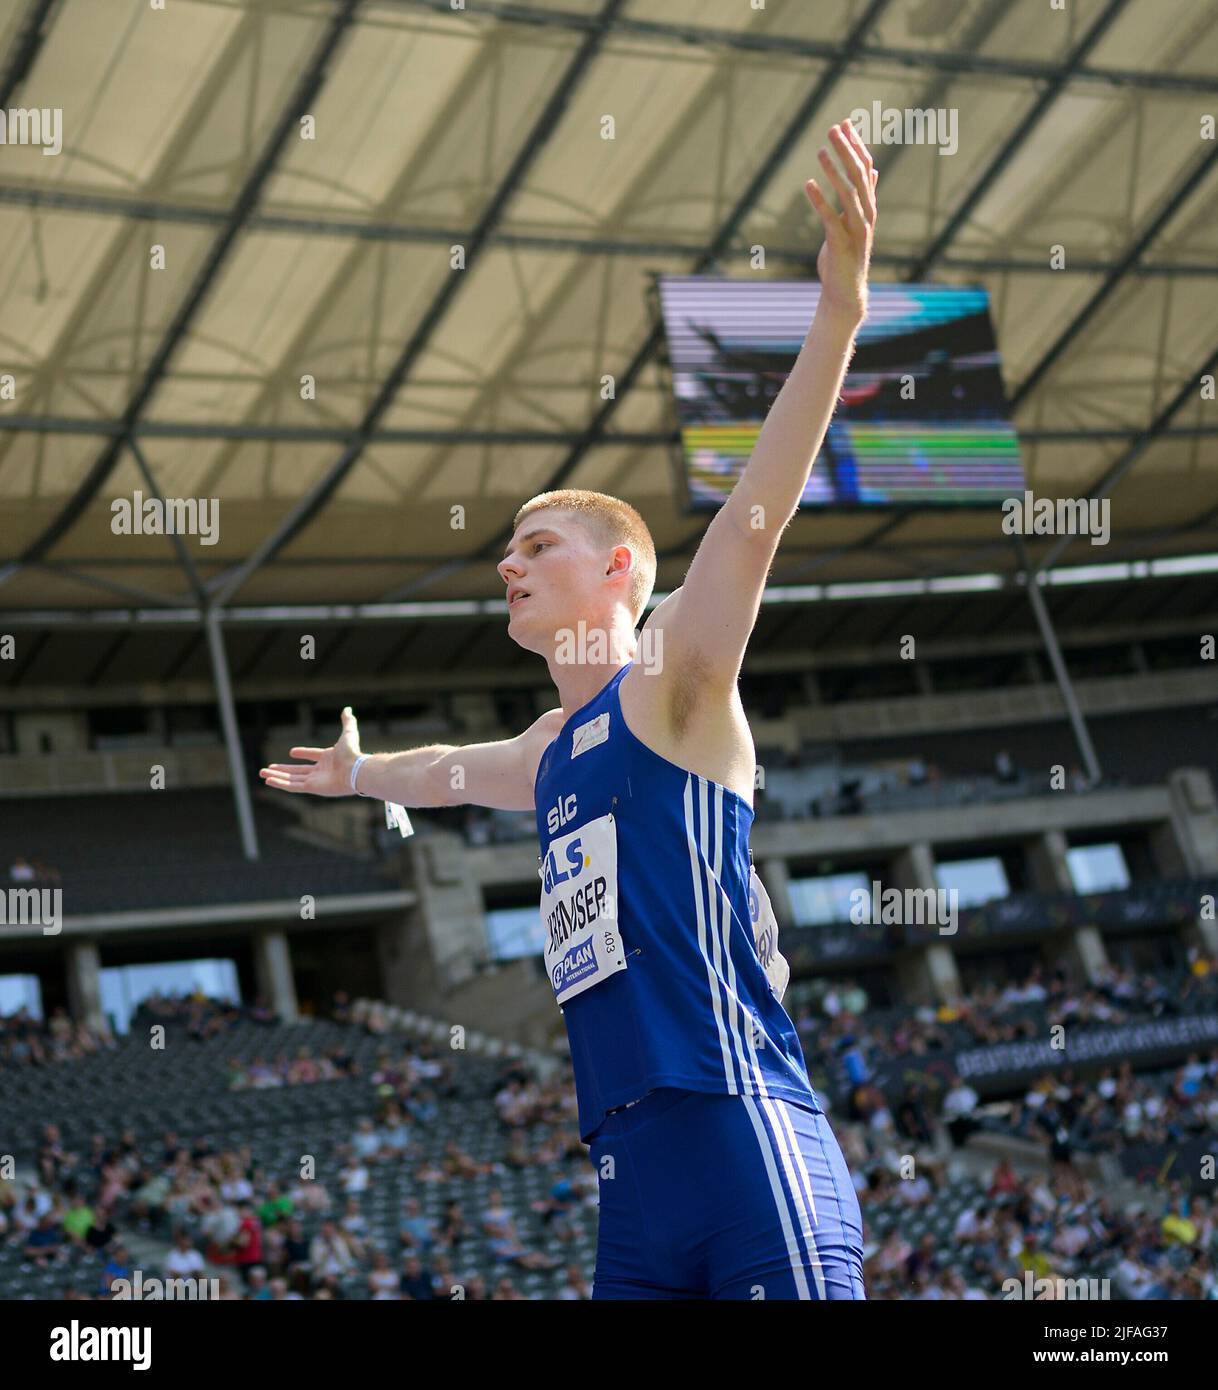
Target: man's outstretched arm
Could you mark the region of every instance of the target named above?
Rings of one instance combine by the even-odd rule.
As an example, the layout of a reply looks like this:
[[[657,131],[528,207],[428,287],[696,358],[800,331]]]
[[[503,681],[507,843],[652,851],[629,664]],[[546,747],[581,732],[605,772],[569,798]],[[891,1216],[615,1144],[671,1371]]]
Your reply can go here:
[[[293,747],[288,756],[305,760],[295,764],[271,764],[259,772],[268,788],[333,797],[358,793],[413,809],[471,804],[502,810],[533,809],[533,780],[542,752],[562,727],[562,710],[549,711],[515,739],[468,745],[431,745],[403,752],[368,755],[359,767],[356,790],[351,785],[351,772],[361,754],[357,719],[349,707],[342,712],[342,734],[331,748]]]
[[[770,409],[751,457],[729,498],[711,522],[663,624],[666,648],[683,668],[698,671],[698,684],[734,689],[780,536],[795,513],[834,412],[858,328],[866,315],[868,269],[876,215],[875,187],[878,174],[862,141],[847,122],[833,128],[829,137],[841,168],[824,149],[820,161],[844,210],[837,212],[813,179],[804,188],[826,231],[818,262],[822,290],[813,323],[786,382]]]

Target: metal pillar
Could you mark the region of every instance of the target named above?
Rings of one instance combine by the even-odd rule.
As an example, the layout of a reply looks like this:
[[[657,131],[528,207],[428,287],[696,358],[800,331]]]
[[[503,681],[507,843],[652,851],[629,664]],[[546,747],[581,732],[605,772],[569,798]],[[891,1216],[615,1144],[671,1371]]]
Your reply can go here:
[[[1083,761],[1088,776],[1095,785],[1103,778],[1100,767],[1090,735],[1063,658],[1040,587],[1037,571],[1030,563],[1022,537],[1015,536],[1026,586],[1039,629],[1056,678]]]
[[[256,861],[260,856],[243,758],[222,631],[217,610],[212,606],[205,612],[203,621],[207,636],[229,764],[234,798],[245,857]]]

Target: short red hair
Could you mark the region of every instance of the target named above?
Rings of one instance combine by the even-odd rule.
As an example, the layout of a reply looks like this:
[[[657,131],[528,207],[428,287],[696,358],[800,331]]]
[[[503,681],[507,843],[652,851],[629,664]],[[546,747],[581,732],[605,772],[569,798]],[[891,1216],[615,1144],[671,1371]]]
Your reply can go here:
[[[657,567],[657,559],[653,538],[644,520],[632,505],[609,495],[582,489],[562,489],[538,494],[523,505],[514,518],[513,531],[517,530],[526,517],[544,510],[560,510],[572,512],[584,523],[597,543],[609,548],[624,544],[630,547],[635,561],[630,583],[629,598],[633,620],[637,624],[654,589]]]

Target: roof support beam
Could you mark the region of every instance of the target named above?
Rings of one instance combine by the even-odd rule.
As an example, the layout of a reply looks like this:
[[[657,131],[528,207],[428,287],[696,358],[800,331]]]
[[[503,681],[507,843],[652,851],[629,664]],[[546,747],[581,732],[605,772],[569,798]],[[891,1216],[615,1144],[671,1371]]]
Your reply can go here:
[[[1114,266],[1106,274],[1104,279],[1013,393],[1010,404],[1013,411],[1023,403],[1110,296],[1129,270],[1218,164],[1218,141],[1197,161],[1156,215]]]
[[[131,430],[156,389],[172,357],[185,336],[277,164],[280,155],[301,114],[307,111],[320,89],[339,44],[352,23],[361,0],[341,0],[338,7],[237,198],[217,238],[184,300],[179,306],[123,415],[124,432],[112,439],[55,520],[31,544],[20,558],[23,564],[43,559],[80,517],[113,470]],[[0,571],[0,586],[17,571],[12,565]]]
[[[0,432],[68,436],[125,437],[129,443],[137,439],[218,439],[287,443],[346,442],[351,432],[340,427],[329,427],[161,420],[144,422],[128,430],[121,420],[97,420],[79,417],[0,415]],[[468,445],[505,447],[572,446],[583,441],[586,430],[484,429],[456,427],[377,430],[377,444],[430,445]],[[1033,443],[1122,441],[1139,436],[1142,426],[1077,427],[1020,429],[1020,440]],[[663,431],[624,431],[604,434],[590,443],[589,448],[629,447],[669,447],[680,442],[679,429]],[[1218,423],[1179,426],[1163,432],[1181,438],[1207,438],[1218,435]]]
[[[1218,370],[1218,347],[1188,378],[1150,424],[1135,432],[1130,446],[1085,493],[1085,497],[1103,498],[1118,484],[1151,444],[1163,438],[1176,436],[1181,431],[1169,429],[1171,419],[1197,391],[1200,378]],[[966,552],[960,559],[961,572],[967,573],[977,566],[987,564],[997,554],[1006,550],[1005,538]],[[1206,512],[1181,526],[1151,533],[1146,540],[1181,534],[1204,527],[1215,512],[1211,507]],[[1065,536],[1060,538],[1034,567],[1036,573],[1044,572],[1055,563],[1076,538]],[[1126,554],[1139,539],[1124,545],[1121,553]],[[1021,438],[1029,438],[1033,432],[1021,432]]]
[[[206,605],[206,590],[197,568],[183,537],[174,529],[170,527],[170,537],[175,551],[197,601]],[[147,485],[158,502],[164,507],[165,499],[148,462],[136,439],[128,432],[126,442]]]
[[[128,599],[133,599],[139,602],[181,607],[189,601],[165,593],[107,579],[100,575],[86,572],[71,565],[61,563],[35,562],[27,567],[35,571],[53,575],[62,579],[66,579]],[[83,561],[87,565],[93,562]]]
[[[1160,438],[1171,419],[1191,397],[1199,399],[1198,386],[1200,378],[1218,371],[1218,348],[1214,349],[1199,369],[1187,379],[1167,404],[1121,456],[1088,491],[1087,498],[1102,498],[1108,495],[1128,473],[1153,443]],[[1050,569],[1078,537],[1064,535],[1052,546],[1036,568],[1036,574]]]
[[[259,567],[277,554],[322,508],[363,453],[376,428],[429,342],[453,299],[468,281],[469,272],[487,245],[489,234],[502,218],[505,209],[557,127],[575,89],[593,65],[609,29],[622,8],[625,0],[606,0],[586,36],[550,96],[487,206],[465,247],[465,270],[450,273],[418,324],[343,452],[311,489],[295,503],[266,540],[244,561],[212,582],[217,604],[226,604]]]
[[[204,226],[223,226],[228,215],[225,209],[181,205],[140,198],[70,190],[0,185],[0,204],[31,209]],[[429,226],[262,212],[249,216],[247,231],[395,243],[444,246],[468,245],[475,232],[468,228]],[[685,241],[621,240],[570,233],[524,232],[499,227],[488,234],[486,244],[514,249],[554,251],[592,256],[632,256],[647,260],[665,257],[680,259],[698,254],[702,247]],[[943,254],[937,262],[941,267],[972,273],[982,272],[1044,274],[1049,268],[1045,258]],[[1135,264],[1124,273],[1141,276],[1184,276],[1207,278],[1218,276],[1218,265],[1214,261]],[[806,245],[786,246],[765,243],[769,261],[787,262],[812,271],[816,253]],[[1116,263],[1110,260],[1073,260],[1054,274],[1091,276],[1108,273]],[[920,261],[920,254],[874,251],[872,265],[906,271]],[[753,254],[751,247],[740,245],[720,248],[717,260],[746,259]],[[906,147],[900,145],[889,152],[890,160]]]
[[[227,626],[240,629],[269,628],[290,631],[299,623],[352,627],[391,624],[400,629],[404,623],[415,633],[423,623],[479,622],[487,618],[501,619],[505,616],[502,597],[401,605],[384,603],[260,605],[230,608],[221,615]],[[185,631],[196,644],[203,616],[199,609],[133,608],[104,609],[14,609],[4,613],[4,628],[62,629],[83,631],[128,628],[162,632]],[[761,600],[763,608],[806,609],[822,607],[828,598],[850,610],[857,604],[886,603],[898,596],[888,593],[833,596],[833,585],[806,586],[817,591],[793,601],[783,594],[769,589]],[[983,593],[1018,592],[1023,586],[1015,571],[999,576],[1001,582]],[[1148,561],[1146,575],[1120,581],[1127,586],[1144,583],[1146,579],[1176,578],[1172,575],[1155,575]],[[932,600],[952,591],[926,588],[923,597]],[[1186,576],[1204,581],[1205,574]],[[656,593],[653,604],[664,596]]]
[[[13,96],[27,75],[46,37],[46,26],[50,11],[58,0],[30,0],[24,18],[19,27],[7,61],[0,76],[0,107],[7,108]]]
[[[692,273],[699,274],[716,261],[722,249],[729,245],[774,174],[806,131],[809,123],[851,65],[865,37],[892,0],[870,0],[848,36],[835,50],[831,64],[822,72],[735,203],[710,244],[699,254]],[[537,491],[542,492],[561,488],[597,440],[603,437],[606,425],[664,339],[663,325],[657,321],[623,372],[617,375],[613,397],[605,401],[560,466]],[[499,530],[474,554],[445,564],[385,596],[392,600],[404,598],[493,555],[512,534],[510,525]]]
[[[744,28],[732,30],[643,19],[632,15],[620,17],[613,26],[613,37],[640,38],[658,45],[774,54],[832,62],[840,50],[840,41],[805,39]],[[854,61],[858,64],[893,65],[917,71],[930,71],[963,76],[992,76],[1051,82],[1058,71],[1055,65],[1030,59],[1014,59],[968,51],[941,51],[868,43],[859,46]],[[1206,73],[1152,73],[1139,70],[1079,65],[1072,75],[1072,81],[1116,88],[1210,94],[1218,90],[1218,80]],[[475,11],[505,23],[580,31],[596,22],[592,15],[493,0],[480,0]],[[396,7],[453,16],[451,0],[388,0]]]
[[[834,65],[819,84],[827,95],[841,69],[869,62],[905,62],[907,66],[936,71],[949,76],[980,72],[996,74],[1002,61],[971,54],[926,54],[913,50],[884,49],[856,39],[885,7],[885,0],[875,0],[848,41],[806,44],[774,35],[710,30],[631,19],[610,3],[600,15],[585,15],[510,4],[481,3],[479,12],[507,23],[563,25],[586,34],[593,49],[611,35],[644,37],[656,42],[722,46],[743,51],[782,52],[828,60]],[[118,456],[124,443],[130,444],[149,483],[152,473],[134,441],[141,436],[253,439],[328,440],[346,446],[335,469],[347,472],[370,440],[360,432],[257,425],[210,426],[168,422],[140,423],[135,417],[141,392],[137,392],[122,421],[98,422],[12,417],[0,418],[0,431],[26,429],[40,433],[95,434],[110,440],[102,456]],[[1047,85],[1032,109],[926,251],[917,256],[895,256],[890,259],[912,274],[929,265],[953,265],[947,246],[1053,99],[1074,81],[1102,79],[1121,86],[1120,77],[1086,68],[1083,60],[1120,13],[1126,0],[1110,0],[1064,67],[1048,64],[1009,63],[1009,76],[1042,81]],[[602,432],[620,397],[635,382],[658,342],[654,331],[619,383],[618,395],[587,429],[569,432],[519,431],[375,431],[377,441],[409,443],[464,442],[501,445],[546,443],[566,445],[571,451],[555,478],[567,478],[590,448],[663,446],[675,436],[665,432],[611,435]],[[465,236],[467,243],[478,238],[478,243],[567,244],[590,254],[658,254],[655,244],[645,248],[571,238],[519,235],[493,227],[480,236],[481,226],[466,234],[407,227],[359,227],[333,220],[254,215],[251,204],[240,225],[245,228],[280,226],[283,231],[320,231],[327,234],[437,241]],[[1106,280],[1049,354],[1064,352],[1066,336],[1077,331],[1124,275],[1190,273],[1218,275],[1218,265],[1180,267],[1139,265],[1139,257],[1213,166],[1218,149],[1213,149],[1198,165],[1173,196],[1173,202],[1117,262],[1091,263],[1086,273],[1103,273]],[[162,205],[33,190],[0,189],[0,201],[27,202],[29,206],[67,206],[77,197],[91,204],[79,209],[96,211],[103,202],[124,215],[165,215],[208,221],[229,230],[237,210],[167,209]],[[1117,481],[1152,440],[1166,436],[1204,436],[1214,433],[1214,427],[1201,425],[1168,428],[1169,412],[1144,430],[1021,431],[1024,439],[1131,439],[1131,449],[1110,471]],[[207,606],[209,592],[217,592],[217,602],[226,602],[248,575],[287,541],[287,535],[260,559],[256,554],[236,569],[204,582],[193,564],[185,565],[199,606]],[[32,0],[25,28],[15,48],[32,48],[13,83],[17,83],[41,40],[40,29],[55,0]],[[185,600],[96,579],[58,565],[55,571],[132,598],[183,606]],[[48,531],[21,557],[11,562],[0,561],[0,584],[11,576],[24,559],[49,570],[45,556],[59,535],[48,540]],[[699,255],[698,268],[744,250],[714,244],[705,250],[662,244],[660,254]],[[477,555],[448,563],[397,591],[394,597],[407,595],[482,557]],[[1040,272],[1046,268],[1036,261],[964,260],[972,268],[1011,268]],[[448,0],[399,0],[402,7],[452,16]],[[333,469],[323,482],[334,479],[312,509],[297,516],[291,534],[306,524],[339,484]],[[813,256],[805,249],[777,250],[767,247],[767,252],[810,267]],[[737,210],[742,221],[765,185],[760,175]],[[1043,358],[1016,394],[1029,392],[1052,363]],[[52,527],[70,528],[76,518],[71,509],[82,497],[79,491]],[[1172,83],[1202,82],[1202,91],[1218,91],[1218,81],[1167,74]],[[387,380],[378,397],[388,406],[397,387]],[[333,0],[344,14],[352,13],[359,0]],[[0,90],[19,65],[15,57],[0,82]],[[512,190],[511,179],[501,191],[505,203]],[[1133,74],[1125,76],[1155,78],[1156,74]],[[1080,273],[1083,263],[1075,263],[1070,270]],[[166,352],[157,374],[169,363]],[[725,239],[734,240],[739,225]],[[94,491],[105,482],[97,476]],[[486,544],[489,551],[497,542],[498,537]],[[101,459],[89,477],[96,476]],[[180,538],[175,538],[182,559]],[[724,241],[722,230],[715,243]]]
[[[1090,53],[1101,41],[1126,7],[1130,0],[1108,0],[1107,5],[1094,21],[1065,64],[1048,82],[1031,107],[1005,141],[996,155],[928,247],[904,276],[909,281],[921,281],[947,249],[977,207],[1026,142]]]

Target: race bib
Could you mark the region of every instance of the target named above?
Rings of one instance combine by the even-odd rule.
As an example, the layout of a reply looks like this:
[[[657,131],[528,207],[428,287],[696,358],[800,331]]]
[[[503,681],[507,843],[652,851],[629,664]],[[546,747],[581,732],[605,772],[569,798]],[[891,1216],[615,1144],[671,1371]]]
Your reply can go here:
[[[542,879],[541,916],[545,942],[545,964],[559,1006],[627,967],[617,921],[617,857],[616,830],[613,815],[604,815],[566,835],[552,839],[539,872]]]
[[[749,902],[750,914],[756,950],[772,989],[779,1001],[783,998],[790,974],[789,964],[778,950],[778,928],[768,894],[754,867],[750,863]]]

